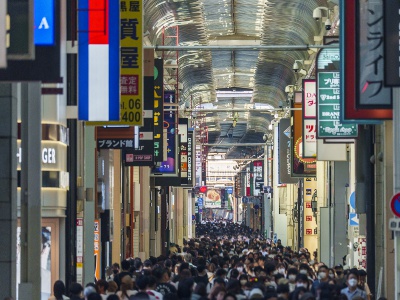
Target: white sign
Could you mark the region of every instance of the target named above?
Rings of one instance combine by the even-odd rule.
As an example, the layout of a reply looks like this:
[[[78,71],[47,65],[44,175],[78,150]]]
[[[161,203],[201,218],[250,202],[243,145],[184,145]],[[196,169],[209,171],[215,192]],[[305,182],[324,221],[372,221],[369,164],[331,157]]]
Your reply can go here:
[[[76,221],[76,273],[76,279],[77,283],[83,284],[83,218],[77,218]]]
[[[303,94],[304,100],[304,118],[316,118],[316,81],[314,80],[305,80],[304,83],[304,91],[303,89],[304,96]]]
[[[48,148],[44,147],[43,149],[42,147],[42,156],[41,154],[43,164],[56,164],[56,149],[54,148]],[[18,148],[17,156],[18,160],[18,163],[21,164],[22,158],[22,148]]]
[[[303,157],[309,158],[314,157],[316,157],[317,149],[317,145],[316,140],[317,142],[316,133],[316,120],[314,119],[304,119],[303,122],[303,133],[304,137],[303,144]]]

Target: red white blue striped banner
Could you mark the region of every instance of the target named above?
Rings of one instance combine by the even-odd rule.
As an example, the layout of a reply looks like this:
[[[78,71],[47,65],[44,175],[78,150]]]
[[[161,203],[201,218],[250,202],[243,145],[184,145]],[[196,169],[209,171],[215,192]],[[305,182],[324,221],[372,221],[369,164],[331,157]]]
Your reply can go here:
[[[111,0],[80,0],[78,6],[78,63],[79,67],[78,72],[78,119],[86,121],[119,121],[120,117],[119,64],[119,1]]]

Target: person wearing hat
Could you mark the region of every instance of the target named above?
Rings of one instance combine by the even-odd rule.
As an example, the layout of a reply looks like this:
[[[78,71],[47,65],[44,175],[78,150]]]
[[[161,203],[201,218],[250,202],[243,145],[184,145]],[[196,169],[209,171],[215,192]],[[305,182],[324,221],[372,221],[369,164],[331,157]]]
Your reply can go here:
[[[263,299],[264,297],[264,295],[261,289],[259,288],[255,288],[251,290],[249,295],[249,299]]]

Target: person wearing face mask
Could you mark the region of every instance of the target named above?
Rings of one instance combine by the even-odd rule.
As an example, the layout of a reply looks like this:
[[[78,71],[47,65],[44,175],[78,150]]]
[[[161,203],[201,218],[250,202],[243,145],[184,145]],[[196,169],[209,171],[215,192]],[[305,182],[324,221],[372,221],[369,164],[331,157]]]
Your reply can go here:
[[[346,279],[344,275],[343,265],[337,265],[334,267],[336,275],[336,280],[337,284],[343,288],[346,287]]]
[[[323,265],[320,265],[318,269],[318,279],[314,281],[311,288],[311,292],[315,295],[318,287],[322,282],[328,283],[329,279],[327,266]]]
[[[244,274],[244,268],[242,263],[240,263],[236,265],[236,269],[238,270],[240,275],[243,274]]]
[[[310,285],[307,275],[299,273],[296,277],[296,288],[301,288],[299,287],[305,288],[308,292],[309,290],[309,283]]]
[[[287,278],[289,282],[289,288],[290,292],[293,292],[295,290],[296,286],[296,279],[298,272],[299,271],[295,268],[289,268],[287,272]]]
[[[246,285],[248,281],[248,279],[247,275],[243,274],[242,273],[239,277],[239,280],[242,290],[244,290]]]
[[[357,270],[352,270],[348,273],[347,278],[347,287],[341,290],[341,294],[342,294],[346,295],[348,300],[350,300],[356,298],[356,297],[361,298],[367,300],[367,296],[365,292],[357,287],[358,281],[358,275]]]
[[[286,270],[285,265],[281,264],[279,264],[277,268],[279,274],[281,274],[285,276],[286,276]]]

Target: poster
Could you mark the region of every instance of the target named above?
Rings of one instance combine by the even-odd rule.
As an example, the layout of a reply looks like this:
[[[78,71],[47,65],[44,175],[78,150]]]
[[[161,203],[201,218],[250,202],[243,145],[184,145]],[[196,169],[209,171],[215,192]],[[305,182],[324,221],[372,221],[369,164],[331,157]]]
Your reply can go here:
[[[205,203],[205,208],[221,208],[221,195],[219,190],[213,189],[208,189],[206,194]]]
[[[40,272],[41,280],[41,300],[47,300],[50,296],[52,292],[52,274],[51,270],[52,238],[52,229],[50,226],[42,227],[42,237],[41,262],[41,268]],[[21,266],[21,241],[20,237],[21,233],[21,228],[19,225],[17,228],[17,252],[16,263],[17,285],[17,300],[18,298],[18,287],[21,281],[21,272],[20,274]]]

